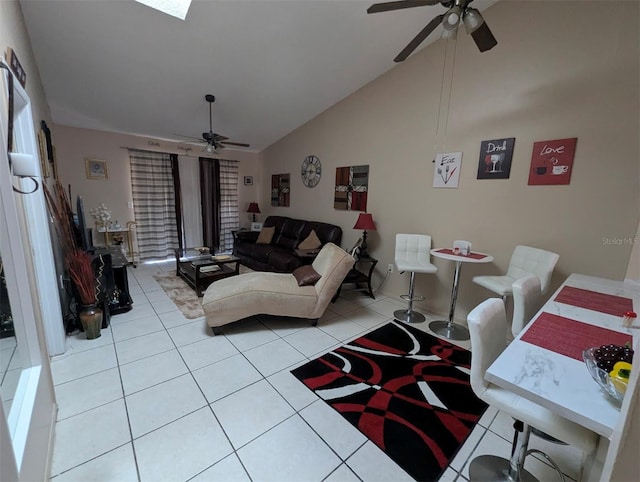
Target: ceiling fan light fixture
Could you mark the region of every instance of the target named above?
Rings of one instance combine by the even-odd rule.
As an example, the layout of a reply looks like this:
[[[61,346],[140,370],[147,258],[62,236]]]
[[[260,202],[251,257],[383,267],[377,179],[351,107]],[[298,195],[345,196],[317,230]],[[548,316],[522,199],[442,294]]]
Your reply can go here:
[[[497,45],[497,41],[493,35],[486,22],[483,22],[478,28],[471,33],[471,35],[478,48],[480,52],[484,52],[491,49]]]
[[[212,153],[218,154],[216,153],[218,153],[215,147],[215,146],[210,143],[207,143],[204,148],[203,151],[211,154]]]
[[[467,8],[467,9],[463,18],[463,22],[467,33],[470,34],[474,32],[485,22],[484,19],[478,10],[473,8]]]
[[[457,28],[458,24],[459,24],[462,13],[461,8],[457,5],[450,9],[446,12],[442,22],[445,29],[453,29]]]

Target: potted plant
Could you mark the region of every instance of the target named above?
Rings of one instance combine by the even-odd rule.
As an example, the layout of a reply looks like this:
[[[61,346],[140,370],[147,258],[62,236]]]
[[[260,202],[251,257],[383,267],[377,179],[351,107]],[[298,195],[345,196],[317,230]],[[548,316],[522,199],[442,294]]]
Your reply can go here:
[[[100,330],[102,325],[103,311],[97,306],[96,287],[96,280],[92,265],[91,256],[86,252],[76,247],[68,253],[65,260],[70,277],[76,287],[79,299],[80,299],[79,318],[88,339],[93,339],[101,336]]]

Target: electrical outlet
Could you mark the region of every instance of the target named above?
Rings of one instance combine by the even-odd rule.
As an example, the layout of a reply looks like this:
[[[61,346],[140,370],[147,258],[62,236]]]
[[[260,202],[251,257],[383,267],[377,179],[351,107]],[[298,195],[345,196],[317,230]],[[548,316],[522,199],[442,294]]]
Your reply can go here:
[[[390,263],[389,265],[388,263],[388,271],[389,273],[393,273],[394,269],[394,265]]]

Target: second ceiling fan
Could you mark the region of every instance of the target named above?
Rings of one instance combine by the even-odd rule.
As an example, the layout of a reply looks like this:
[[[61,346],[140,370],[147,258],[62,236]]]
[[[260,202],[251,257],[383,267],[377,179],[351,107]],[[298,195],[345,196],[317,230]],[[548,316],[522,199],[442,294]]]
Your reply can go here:
[[[212,127],[212,104],[215,100],[215,96],[211,94],[205,95],[205,99],[209,104],[209,132],[202,132],[202,138],[206,143],[204,150],[209,153],[212,153],[220,149],[230,146],[250,147],[250,145],[246,143],[241,143],[229,141],[229,138],[213,132]]]
[[[482,52],[489,50],[497,45],[497,41],[478,10],[468,6],[474,0],[448,0],[444,1],[436,0],[418,0],[414,1],[394,1],[375,4],[368,8],[366,13],[376,13],[423,6],[430,6],[440,4],[448,9],[446,12],[433,18],[426,26],[394,59],[395,62],[402,62],[441,24],[444,30],[443,37],[454,37],[460,24],[464,24],[466,30],[472,37],[478,48]]]

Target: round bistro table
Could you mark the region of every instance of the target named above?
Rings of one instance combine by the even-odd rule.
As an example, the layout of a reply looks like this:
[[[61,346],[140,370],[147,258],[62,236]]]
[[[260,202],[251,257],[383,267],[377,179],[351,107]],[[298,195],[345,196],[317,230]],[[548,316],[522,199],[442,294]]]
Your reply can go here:
[[[429,324],[429,328],[435,333],[448,339],[457,340],[466,340],[470,338],[469,332],[466,327],[453,323],[455,308],[457,300],[460,275],[462,263],[488,263],[493,261],[494,257],[483,253],[475,252],[471,252],[467,255],[455,254],[452,249],[446,248],[440,248],[430,250],[431,255],[440,258],[448,260],[455,261],[455,269],[452,288],[449,315],[448,320],[440,320],[434,321]]]

